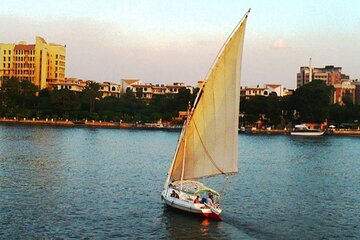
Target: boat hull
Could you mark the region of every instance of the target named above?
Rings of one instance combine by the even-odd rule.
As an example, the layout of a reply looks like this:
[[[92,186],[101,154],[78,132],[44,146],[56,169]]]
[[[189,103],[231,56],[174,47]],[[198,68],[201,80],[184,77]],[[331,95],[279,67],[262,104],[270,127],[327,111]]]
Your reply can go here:
[[[308,131],[299,132],[296,131],[289,133],[293,136],[320,136],[324,135],[325,132],[323,131],[318,131],[314,132]]]
[[[222,220],[220,216],[221,210],[219,209],[217,213],[210,208],[207,207],[203,204],[195,204],[191,201],[188,201],[173,197],[169,196],[166,196],[165,191],[164,191],[161,196],[166,205],[171,208],[185,213],[189,213],[190,215],[199,216],[212,219],[219,221],[221,221]]]

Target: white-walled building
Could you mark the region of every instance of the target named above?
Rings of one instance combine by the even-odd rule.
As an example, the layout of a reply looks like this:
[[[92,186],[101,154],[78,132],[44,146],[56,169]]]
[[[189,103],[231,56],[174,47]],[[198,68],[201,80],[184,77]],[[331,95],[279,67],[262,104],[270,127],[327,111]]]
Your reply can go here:
[[[259,85],[256,87],[240,87],[240,96],[245,98],[248,99],[255,96],[268,96],[272,93],[274,93],[278,96],[281,97],[289,95],[292,95],[293,90],[290,90],[279,84],[265,84],[264,87],[259,87]]]

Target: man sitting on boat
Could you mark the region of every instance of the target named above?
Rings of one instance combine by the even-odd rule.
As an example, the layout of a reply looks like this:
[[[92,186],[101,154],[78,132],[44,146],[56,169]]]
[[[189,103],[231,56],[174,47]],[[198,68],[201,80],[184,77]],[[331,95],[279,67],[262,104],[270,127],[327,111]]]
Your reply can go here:
[[[179,195],[174,191],[176,190],[173,190],[170,196],[175,198],[179,198]]]
[[[213,200],[213,196],[210,192],[209,194],[209,198],[208,196],[206,203],[208,203],[206,204],[212,207],[215,206]]]

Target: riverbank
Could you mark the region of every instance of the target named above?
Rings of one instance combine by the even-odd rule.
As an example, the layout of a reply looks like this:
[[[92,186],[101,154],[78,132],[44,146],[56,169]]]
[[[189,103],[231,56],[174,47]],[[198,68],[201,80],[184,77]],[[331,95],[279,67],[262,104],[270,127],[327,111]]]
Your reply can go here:
[[[90,120],[92,121],[79,121],[61,120],[47,119],[43,120],[33,119],[16,119],[0,118],[0,124],[13,124],[36,125],[61,126],[66,127],[85,127],[104,128],[125,129],[148,130],[154,130],[177,131],[181,131],[181,127],[176,126],[164,127],[157,127],[142,125],[138,125],[131,123],[110,122],[98,121]],[[262,129],[254,129],[244,132],[239,132],[242,134],[267,135],[289,135],[291,131],[287,130],[271,129],[272,130]],[[331,132],[326,132],[325,135],[344,136],[360,136],[360,130],[338,129]]]
[[[16,119],[0,118],[0,124],[13,124],[36,125],[60,126],[67,127],[83,127],[106,128],[124,129],[153,130],[160,130],[175,131],[179,131],[182,129],[178,127],[157,127],[142,125],[137,125],[132,123],[114,122],[95,121],[93,120],[88,121],[88,120],[81,121],[61,120],[47,119],[43,120],[33,119],[25,119],[27,118],[20,119]]]
[[[270,130],[262,129],[253,129],[246,132],[242,132],[242,134],[246,134],[263,135],[290,135],[290,131],[288,130],[282,130],[274,129]],[[332,135],[355,136],[360,136],[360,130],[343,129],[339,129],[337,130],[333,130],[330,132],[325,132],[325,135],[332,136]]]

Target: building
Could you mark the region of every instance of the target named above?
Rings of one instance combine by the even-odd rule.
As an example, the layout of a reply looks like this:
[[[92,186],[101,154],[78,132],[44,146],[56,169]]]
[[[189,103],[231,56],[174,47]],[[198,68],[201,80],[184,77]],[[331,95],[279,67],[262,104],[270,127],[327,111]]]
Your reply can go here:
[[[65,78],[65,80],[64,81],[50,80],[48,82],[48,88],[53,89],[61,90],[62,89],[66,89],[77,92],[82,92],[90,81],[86,80],[79,79],[75,78]]]
[[[47,82],[60,81],[64,81],[65,79],[66,47],[58,44],[48,43],[41,37],[37,36],[35,44],[27,44],[26,42],[22,41],[17,44],[0,44],[0,79],[7,77],[15,77],[21,80],[29,80],[41,89],[47,88]]]
[[[257,87],[240,87],[240,95],[241,97],[245,97],[245,99],[250,99],[251,97],[260,96],[269,96],[269,90],[265,88],[260,88],[259,86]]]
[[[66,89],[77,92],[82,92],[86,87],[89,83],[94,82],[90,80],[85,80],[74,78],[65,78],[65,80],[63,81],[58,81],[54,80],[52,81],[48,81],[48,88],[52,89],[63,90],[61,89]],[[101,82],[103,83],[99,83],[100,87],[99,90],[102,94],[103,98],[112,96],[115,97],[120,97],[122,92],[121,85],[115,83],[107,82]]]
[[[120,98],[120,97],[122,93],[122,86],[118,84],[110,82],[102,82],[104,83],[100,83],[100,87],[99,91],[102,93],[102,97],[115,97]]]
[[[128,89],[132,92],[133,92],[136,97],[144,99],[152,99],[154,95],[176,94],[177,94],[183,89],[188,89],[192,95],[194,91],[194,87],[180,83],[176,82],[176,83],[166,85],[164,84],[157,84],[147,83],[143,84],[140,80],[126,79],[122,79],[122,93],[126,92]]]
[[[327,85],[341,84],[341,79],[344,78],[349,77],[341,73],[342,69],[341,67],[334,67],[333,65],[329,65],[322,68],[311,68],[311,80],[310,77],[310,68],[307,66],[300,67],[300,71],[297,75],[297,88],[298,88],[308,83],[313,80],[320,80],[324,81]]]
[[[126,93],[127,89],[130,88],[135,85],[140,84],[141,84],[140,80],[138,79],[121,79],[121,83],[122,93]]]
[[[297,75],[297,87],[300,87],[308,83],[313,80],[319,80],[323,81],[328,85],[334,87],[332,98],[332,103],[336,104],[344,105],[343,99],[345,96],[350,98],[353,103],[360,104],[360,83],[354,80],[350,80],[350,76],[342,73],[342,67],[334,67],[332,64],[323,68],[311,68],[312,73],[310,78],[310,68],[306,66],[300,67],[300,71]]]
[[[360,81],[357,79],[353,81],[352,84],[355,85],[355,102],[356,104],[360,104]]]
[[[167,85],[166,86],[166,93],[177,94],[179,93],[181,89],[186,89],[190,91],[190,94],[193,94],[194,88],[191,86],[186,85],[183,83],[175,82],[175,83]]]
[[[141,84],[143,83],[137,83],[133,85],[132,85],[129,87],[130,91],[134,93],[134,94],[137,98],[146,99],[152,99],[153,95],[153,92],[152,87],[153,87],[151,83]]]
[[[333,96],[333,102],[334,104],[337,103],[340,105],[344,105],[343,98],[346,96],[350,98],[353,104],[355,104],[356,100],[356,85],[354,85],[352,81],[343,81],[342,83],[333,85],[334,89]]]
[[[285,96],[292,95],[293,91],[286,88],[282,85],[278,84],[265,84],[264,87],[259,87],[259,85],[256,87],[240,87],[240,96],[249,99],[252,97],[259,96],[263,96],[267,97],[268,96],[272,93],[277,94],[275,95],[281,97]]]

